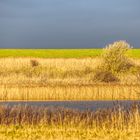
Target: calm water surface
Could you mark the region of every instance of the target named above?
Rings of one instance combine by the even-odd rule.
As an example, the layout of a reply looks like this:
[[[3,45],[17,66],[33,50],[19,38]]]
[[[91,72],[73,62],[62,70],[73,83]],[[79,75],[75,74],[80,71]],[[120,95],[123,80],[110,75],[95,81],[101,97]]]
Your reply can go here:
[[[104,109],[113,108],[113,107],[118,105],[124,108],[127,108],[128,109],[131,105],[136,104],[140,104],[140,100],[136,101],[129,100],[125,101],[36,101],[20,102],[21,101],[13,102],[1,102],[0,105],[5,105],[9,106],[22,105],[37,106],[54,107],[61,107],[73,109],[86,110],[93,110]]]

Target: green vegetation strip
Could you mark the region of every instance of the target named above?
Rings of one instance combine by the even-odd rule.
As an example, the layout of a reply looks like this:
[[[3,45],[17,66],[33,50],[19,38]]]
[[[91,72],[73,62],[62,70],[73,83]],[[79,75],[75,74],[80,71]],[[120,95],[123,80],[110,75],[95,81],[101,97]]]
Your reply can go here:
[[[95,57],[100,56],[102,52],[102,49],[0,49],[0,58],[7,57],[28,57],[45,58],[78,58]],[[128,55],[131,57],[136,58],[140,58],[140,49],[134,49],[130,51],[129,50]]]

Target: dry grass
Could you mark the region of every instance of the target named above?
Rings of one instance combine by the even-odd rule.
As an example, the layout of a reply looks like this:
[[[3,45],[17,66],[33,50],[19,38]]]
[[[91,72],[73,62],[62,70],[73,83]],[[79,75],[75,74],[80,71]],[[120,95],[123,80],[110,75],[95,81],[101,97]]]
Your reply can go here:
[[[102,60],[98,58],[93,59],[89,58],[81,59],[50,59],[16,58],[4,58],[0,60],[0,100],[112,100],[117,99],[115,100],[122,99],[140,99],[139,90],[140,92],[140,81],[137,76],[138,69],[134,69],[129,72],[124,74],[124,73],[117,75],[117,78],[119,78],[119,82],[107,83],[103,83],[94,81],[95,69],[101,64]],[[140,60],[131,60],[139,67],[140,65]]]
[[[124,140],[140,140],[140,113],[136,104],[128,110],[124,110],[119,107],[114,107],[113,109],[103,110],[99,110],[95,112],[87,111],[80,112],[80,111],[66,109],[58,108],[51,108],[51,109],[44,107],[23,106],[5,107],[0,105],[0,137],[6,140],[9,139],[38,139],[64,139],[81,140],[85,139],[86,140],[94,139],[119,140],[117,139]]]
[[[6,101],[9,100],[43,100],[41,101],[48,100],[131,100],[136,100],[140,99],[140,95],[138,91],[140,91],[140,86],[131,86],[127,85],[123,86],[119,85],[110,85],[112,86],[104,85],[94,85],[96,86],[90,85],[87,86],[83,85],[78,86],[80,85],[57,86],[53,86],[49,85],[51,86],[39,87],[15,87],[8,87],[4,86],[0,88],[0,100]]]

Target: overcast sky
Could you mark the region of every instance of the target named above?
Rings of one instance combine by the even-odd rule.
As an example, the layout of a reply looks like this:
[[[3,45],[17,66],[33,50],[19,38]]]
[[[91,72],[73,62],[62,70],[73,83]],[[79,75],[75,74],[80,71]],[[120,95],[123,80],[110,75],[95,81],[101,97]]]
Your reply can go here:
[[[107,44],[113,42],[117,40],[126,40],[135,47],[140,48],[140,0],[0,0],[0,47],[3,48],[94,48],[103,47]]]

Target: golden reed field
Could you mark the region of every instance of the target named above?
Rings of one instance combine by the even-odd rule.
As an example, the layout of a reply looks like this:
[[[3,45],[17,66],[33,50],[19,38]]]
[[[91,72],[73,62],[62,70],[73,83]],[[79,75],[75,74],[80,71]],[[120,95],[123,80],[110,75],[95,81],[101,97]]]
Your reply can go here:
[[[0,106],[0,139],[5,140],[62,140],[117,140],[140,140],[140,113],[137,105],[133,105],[129,110],[124,110],[118,106],[111,109],[99,110],[95,112],[87,111],[82,111],[59,108],[36,107],[34,106],[15,106],[11,107],[5,106]]]
[[[67,59],[52,59],[30,58],[0,58],[0,101],[21,100],[113,100],[140,99],[140,76],[138,72],[136,72],[135,68],[130,69],[127,73],[121,73],[117,74],[119,81],[111,82],[103,82],[97,81],[94,77],[95,74],[102,62],[102,58],[91,58],[73,59],[75,58]],[[130,59],[138,68],[140,65],[140,59]]]

